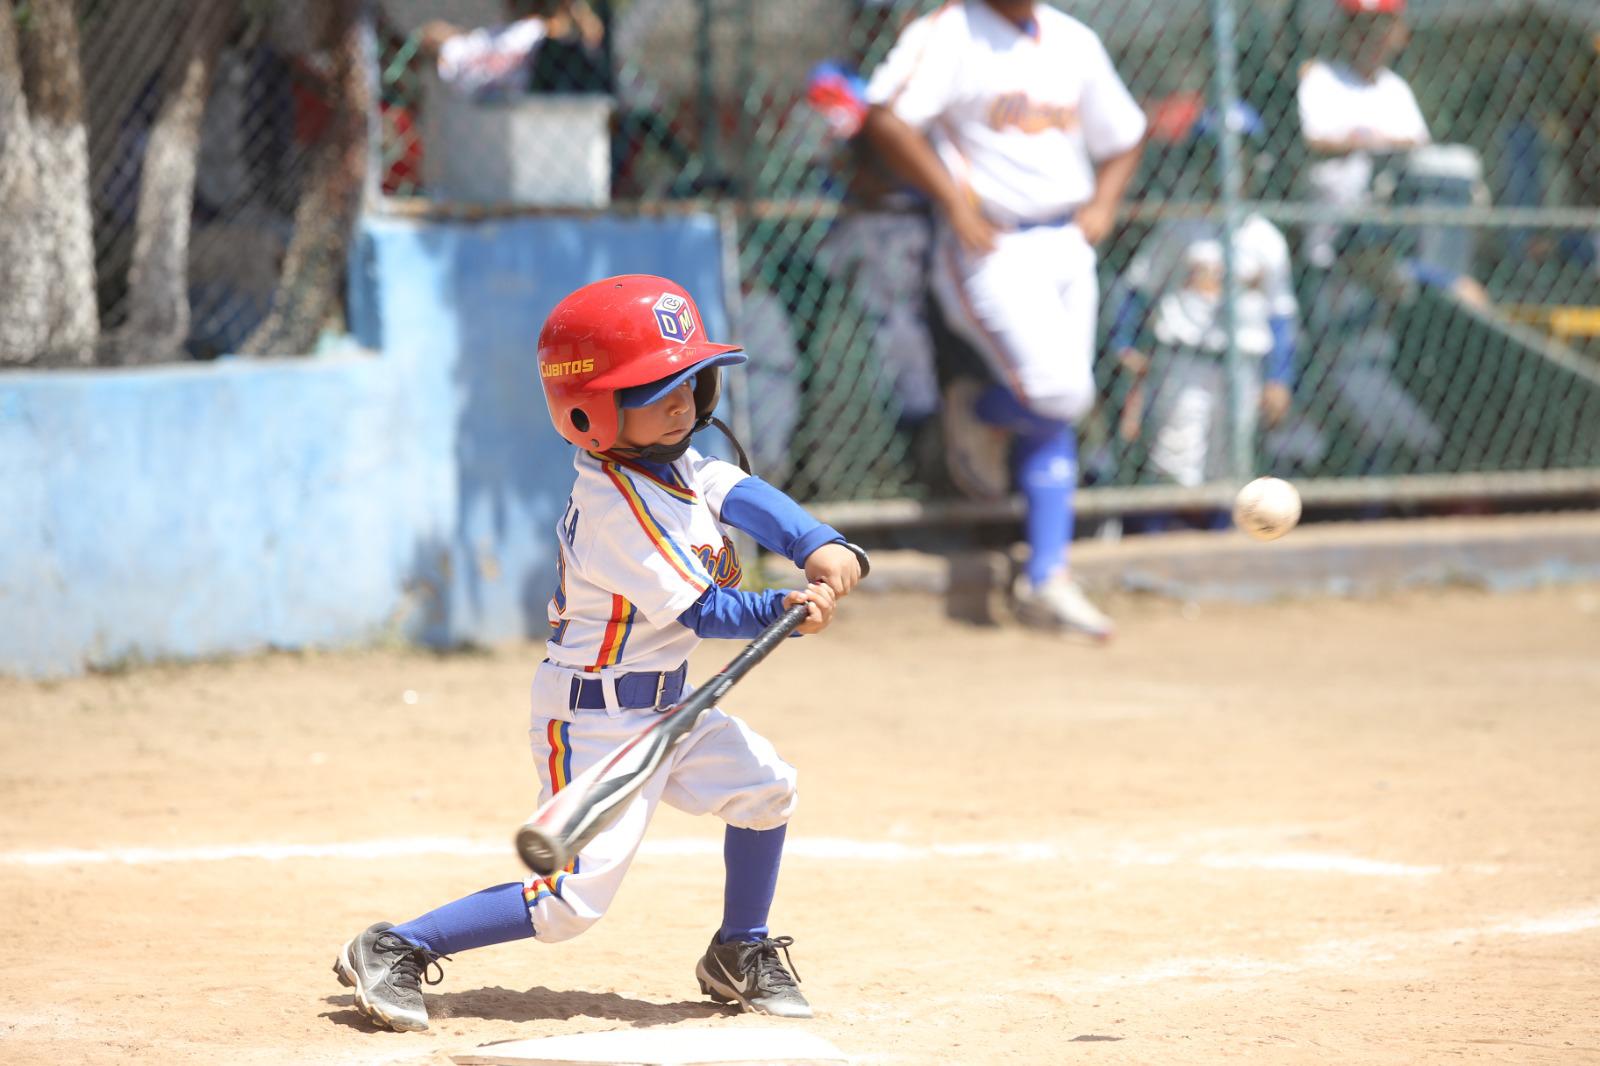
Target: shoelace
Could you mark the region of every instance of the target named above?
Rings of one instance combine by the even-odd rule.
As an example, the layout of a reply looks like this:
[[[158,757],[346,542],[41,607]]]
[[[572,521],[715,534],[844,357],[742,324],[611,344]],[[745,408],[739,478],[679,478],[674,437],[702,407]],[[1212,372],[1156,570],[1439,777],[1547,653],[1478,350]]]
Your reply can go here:
[[[415,987],[419,979],[429,985],[437,985],[443,981],[443,973],[440,961],[453,961],[449,957],[412,944],[395,934],[386,934],[379,937],[372,947],[375,952],[400,955],[391,968],[397,980],[403,979],[408,986]],[[430,968],[437,971],[437,977],[430,975]]]
[[[769,990],[778,987],[793,987],[801,978],[794,967],[788,949],[795,942],[792,936],[767,937],[753,945],[757,967],[757,986]],[[788,965],[787,969],[777,960],[780,948]]]

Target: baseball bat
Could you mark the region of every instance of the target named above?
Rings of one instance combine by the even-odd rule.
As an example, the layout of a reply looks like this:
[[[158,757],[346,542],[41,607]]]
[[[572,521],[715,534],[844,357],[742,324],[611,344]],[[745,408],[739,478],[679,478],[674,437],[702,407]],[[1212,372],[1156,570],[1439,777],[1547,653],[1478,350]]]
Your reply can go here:
[[[676,745],[699,723],[701,716],[808,617],[805,603],[793,606],[754,638],[727,666],[645,728],[578,775],[531,815],[515,834],[515,847],[529,870],[542,877],[554,876],[592,839],[615,822]],[[871,566],[865,551],[849,543],[860,564],[863,578]]]

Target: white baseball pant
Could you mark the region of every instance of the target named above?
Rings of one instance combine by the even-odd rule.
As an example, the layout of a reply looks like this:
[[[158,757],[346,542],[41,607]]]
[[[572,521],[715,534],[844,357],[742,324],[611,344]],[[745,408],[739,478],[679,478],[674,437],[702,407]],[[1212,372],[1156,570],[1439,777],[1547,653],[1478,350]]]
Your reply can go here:
[[[1037,415],[1074,423],[1090,410],[1096,394],[1092,370],[1099,293],[1095,251],[1074,224],[1001,231],[993,251],[979,258],[963,250],[947,227],[940,234],[933,274],[934,291],[952,328],[975,346],[994,372]]]
[[[632,861],[659,802],[692,814],[713,814],[734,827],[765,830],[786,824],[795,808],[797,771],[779,757],[773,745],[738,719],[713,707],[675,748],[618,820],[586,845],[567,870],[550,879],[531,877],[523,884],[535,937],[548,943],[577,937],[605,913]],[[541,781],[539,802],[654,721],[657,713],[650,709],[570,710],[550,718],[539,713],[549,707],[536,705],[530,724],[530,741]]]

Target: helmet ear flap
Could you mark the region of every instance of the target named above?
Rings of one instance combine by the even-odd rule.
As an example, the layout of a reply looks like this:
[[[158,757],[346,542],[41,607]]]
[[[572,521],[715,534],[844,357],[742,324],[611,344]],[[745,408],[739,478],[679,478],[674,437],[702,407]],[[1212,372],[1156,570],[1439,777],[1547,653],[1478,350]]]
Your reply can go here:
[[[700,370],[695,377],[694,395],[696,410],[696,422],[703,423],[714,414],[720,397],[720,367],[712,366]]]
[[[604,450],[612,447],[620,430],[621,414],[615,395],[602,395],[572,406],[565,415],[568,426],[557,425],[557,429],[570,442],[581,448],[593,450]]]

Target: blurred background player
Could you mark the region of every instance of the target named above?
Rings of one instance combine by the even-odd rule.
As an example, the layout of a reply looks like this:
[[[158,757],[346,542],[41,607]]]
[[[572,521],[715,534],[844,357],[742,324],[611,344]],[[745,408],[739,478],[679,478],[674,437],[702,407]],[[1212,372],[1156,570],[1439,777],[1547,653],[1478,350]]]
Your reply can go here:
[[[876,363],[887,370],[898,409],[899,425],[914,434],[939,411],[939,393],[933,343],[926,316],[928,267],[934,229],[927,199],[888,168],[876,150],[861,133],[867,115],[866,84],[861,75],[868,47],[899,29],[900,19],[916,5],[902,0],[857,0],[849,53],[814,66],[808,77],[807,102],[826,122],[830,137],[837,146],[835,169],[847,177],[841,212],[819,250],[819,260],[832,277],[847,285],[867,317]]]
[[[612,81],[605,49],[605,24],[584,0],[507,0],[504,6],[507,22],[497,26],[466,29],[439,19],[428,22],[419,29],[423,53],[435,59],[439,80],[460,92],[482,100],[530,92],[610,92]]]
[[[695,305],[682,288],[664,278],[630,274],[593,283],[563,298],[547,319],[539,339],[539,368],[554,425],[575,451],[575,484],[557,529],[559,586],[550,604],[552,633],[533,682],[530,736],[541,780],[540,803],[646,726],[685,693],[688,655],[704,637],[752,638],[797,603],[809,604],[809,617],[797,632],[818,633],[830,622],[835,601],[860,580],[860,565],[842,537],[764,481],[690,448],[691,435],[708,424],[720,393],[719,368],[746,361],[739,348],[710,341]],[[599,834],[560,874],[486,888],[398,926],[377,922],[343,946],[333,968],[343,984],[355,987],[357,1006],[377,1023],[406,1032],[429,1027],[419,983],[430,964],[457,951],[532,937],[551,943],[578,936],[606,913],[659,802],[724,820],[726,877],[723,922],[695,969],[702,992],[750,1011],[805,1018],[812,1012],[784,961],[793,938],[768,936],[767,917],[776,887],[787,822],[795,804],[795,771],[745,723],[713,707],[612,827]],[[739,561],[723,526],[737,527],[806,570],[805,590],[741,592]]]
[[[1409,84],[1389,66],[1411,41],[1403,0],[1338,0],[1340,12],[1331,60],[1312,60],[1303,70],[1296,95],[1305,150],[1312,158],[1304,171],[1310,199],[1339,209],[1370,203],[1398,205],[1488,206],[1489,196],[1479,153],[1468,144],[1436,143]],[[1429,224],[1419,228],[1419,239],[1408,255],[1457,275],[1472,271],[1477,237],[1471,226]],[[1311,267],[1322,271],[1333,265],[1338,226],[1331,220],[1308,227],[1305,254]]]
[[[1331,386],[1330,409],[1324,421],[1349,435],[1351,454],[1363,457],[1359,469],[1338,472],[1372,475],[1433,468],[1438,463],[1445,436],[1406,387],[1401,369],[1401,314],[1416,301],[1425,286],[1479,311],[1488,307],[1488,296],[1476,280],[1414,258],[1415,232],[1409,228],[1364,224],[1344,227],[1335,246],[1338,268],[1324,276],[1306,314],[1308,331],[1321,339],[1306,373]],[[1433,341],[1440,348],[1428,362],[1440,376],[1453,373],[1458,362],[1453,353]]]
[[[1122,279],[1123,294],[1113,317],[1111,349],[1134,378],[1121,414],[1120,431],[1125,440],[1146,439],[1150,466],[1165,480],[1186,487],[1233,478],[1228,445],[1230,425],[1224,285],[1223,227],[1220,221],[1197,219],[1159,223],[1142,243]],[[1276,427],[1289,408],[1297,331],[1297,311],[1288,243],[1278,228],[1258,213],[1250,213],[1233,235],[1233,254],[1238,298],[1235,322],[1238,349],[1244,358],[1244,374],[1236,384],[1242,404],[1259,404],[1260,426]],[[1173,195],[1212,202],[1217,198],[1220,134],[1217,112],[1202,112],[1186,137],[1190,149],[1182,172],[1190,187],[1174,187]],[[1275,162],[1266,151],[1266,131],[1258,113],[1241,102],[1230,113],[1244,150],[1246,198],[1252,198],[1267,182]]]
[[[1389,67],[1411,37],[1404,19],[1405,0],[1337,0],[1341,14],[1331,56],[1311,60],[1301,72],[1297,94],[1300,126],[1311,161],[1304,172],[1309,195],[1312,200],[1340,208],[1364,204],[1370,199],[1378,159],[1431,143],[1428,126],[1409,84]],[[1307,235],[1306,258],[1313,267],[1325,270],[1334,263],[1337,225],[1328,223],[1311,226]]]
[[[1015,473],[1025,499],[1029,560],[1012,587],[1019,620],[1108,638],[1114,626],[1071,579],[1067,558],[1078,469],[1075,427],[1096,396],[1092,368],[1098,298],[1095,246],[1110,233],[1123,192],[1137,167],[1146,121],[1092,29],[1052,7],[1027,0],[968,0],[949,4],[909,25],[869,82],[865,134],[891,165],[929,197],[941,223],[932,271],[938,302],[951,326],[980,351],[998,383],[957,382],[945,394],[945,431],[952,478],[969,494],[997,499],[1011,487],[1008,450],[1014,440]]]

